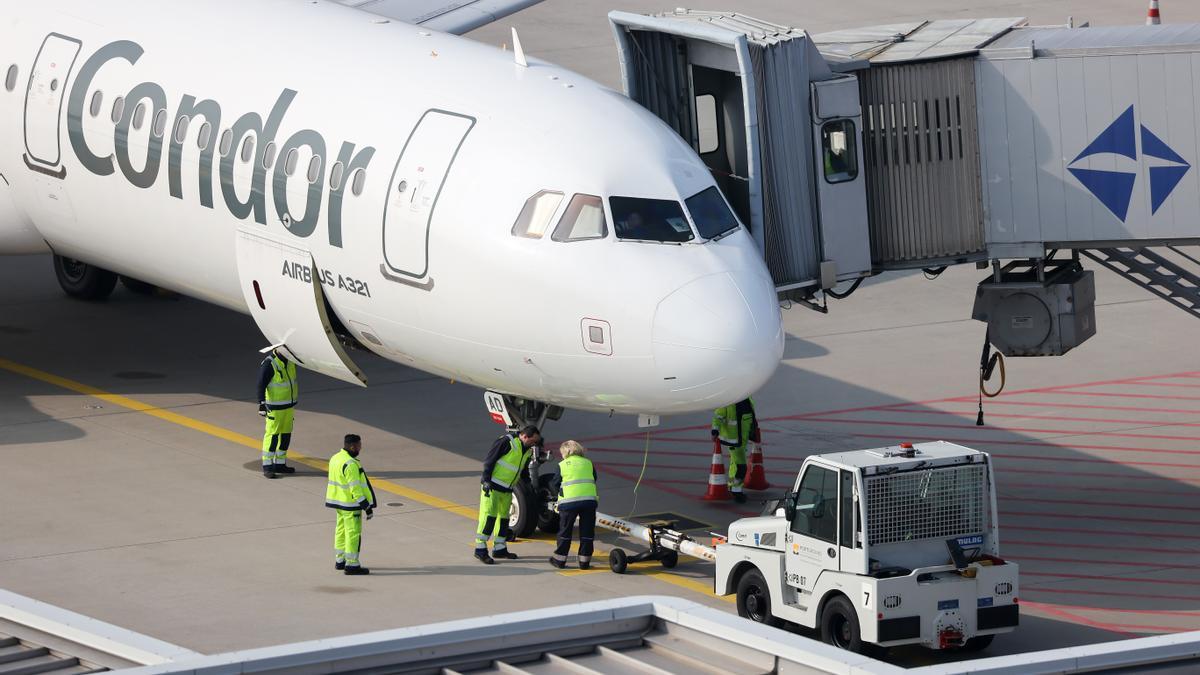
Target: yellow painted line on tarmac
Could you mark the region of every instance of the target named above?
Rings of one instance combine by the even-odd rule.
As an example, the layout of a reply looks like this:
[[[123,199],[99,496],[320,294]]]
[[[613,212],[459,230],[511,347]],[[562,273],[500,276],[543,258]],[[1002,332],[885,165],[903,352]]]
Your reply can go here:
[[[79,382],[0,358],[0,368],[18,374],[138,412],[224,440],[258,450],[262,449],[262,439],[251,437],[124,396],[113,394]],[[372,480],[373,485],[410,500],[475,520],[478,516],[478,511],[432,495],[406,487],[386,479]],[[289,450],[289,458],[322,471],[327,471],[328,462]]]
[[[262,440],[189,417],[124,396],[112,393],[66,378],[5,359],[0,357],[1,369],[84,395],[227,441],[261,451]],[[406,499],[473,520],[478,518],[477,510],[402,485],[386,479],[372,479],[372,485]],[[638,573],[696,592],[731,602],[731,597],[714,596],[711,584],[680,576],[658,568],[639,570]],[[288,458],[322,471],[327,471],[328,462],[289,449]],[[575,570],[558,573],[565,576],[572,576],[607,571],[607,564],[589,570]],[[598,552],[596,558],[606,558],[607,554]]]

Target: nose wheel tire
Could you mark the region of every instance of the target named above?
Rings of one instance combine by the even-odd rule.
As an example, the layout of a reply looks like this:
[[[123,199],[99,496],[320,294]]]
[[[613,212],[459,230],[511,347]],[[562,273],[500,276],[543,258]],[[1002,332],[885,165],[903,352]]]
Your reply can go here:
[[[56,255],[53,258],[54,271],[60,286],[67,295],[77,299],[93,301],[106,299],[113,291],[119,278],[116,274],[74,259]]]
[[[822,612],[820,620],[820,629],[821,639],[828,644],[857,653],[864,653],[866,645],[862,641],[857,613],[847,598],[843,596],[836,596],[827,602]]]
[[[744,573],[738,582],[736,592],[738,615],[756,622],[775,627],[783,626],[783,621],[774,616],[771,612],[771,599],[769,589],[763,576],[756,568]]]

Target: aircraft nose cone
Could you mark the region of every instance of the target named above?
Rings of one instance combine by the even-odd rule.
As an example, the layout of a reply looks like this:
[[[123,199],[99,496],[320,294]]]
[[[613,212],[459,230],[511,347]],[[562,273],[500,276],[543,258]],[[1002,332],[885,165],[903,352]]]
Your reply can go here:
[[[656,367],[679,405],[709,400],[714,406],[734,402],[754,393],[771,377],[782,358],[784,336],[776,294],[769,281],[756,275],[721,272],[694,280],[668,295],[659,303],[654,319],[652,341]]]

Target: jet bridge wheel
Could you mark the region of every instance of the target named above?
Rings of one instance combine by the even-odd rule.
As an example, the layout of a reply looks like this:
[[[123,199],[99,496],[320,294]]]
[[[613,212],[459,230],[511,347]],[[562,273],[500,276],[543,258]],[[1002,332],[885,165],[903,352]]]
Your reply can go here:
[[[83,300],[95,301],[105,299],[114,291],[119,275],[71,258],[54,255],[53,262],[56,276],[61,288],[68,296]]]
[[[779,627],[783,625],[783,621],[774,616],[771,612],[771,600],[769,588],[762,574],[756,567],[744,573],[738,580],[736,594],[736,603],[739,616],[770,626]]]

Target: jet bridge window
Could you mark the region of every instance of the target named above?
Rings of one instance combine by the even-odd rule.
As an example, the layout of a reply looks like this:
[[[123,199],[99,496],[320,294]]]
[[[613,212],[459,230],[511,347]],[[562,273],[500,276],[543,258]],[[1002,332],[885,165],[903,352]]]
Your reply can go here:
[[[624,197],[610,197],[609,201],[616,232],[618,239],[671,243],[687,242],[695,238],[679,202],[668,200],[648,199]]]
[[[837,525],[838,505],[838,476],[837,472],[812,464],[805,472],[796,495],[796,509],[792,524],[792,531],[798,534],[812,537],[831,543],[837,543],[838,529]]]
[[[851,120],[834,120],[823,125],[821,131],[825,181],[832,183],[852,181],[858,177],[858,170],[855,123]]]
[[[738,228],[738,222],[716,186],[712,186],[685,200],[686,206],[701,237],[711,239],[719,237]]]
[[[607,226],[601,198],[596,196],[581,194],[575,194],[570,202],[552,236],[553,241],[568,242],[605,238],[607,234]]]
[[[563,193],[552,191],[542,191],[527,200],[512,229],[512,235],[520,237],[538,239],[542,238],[547,229],[563,198]]]

